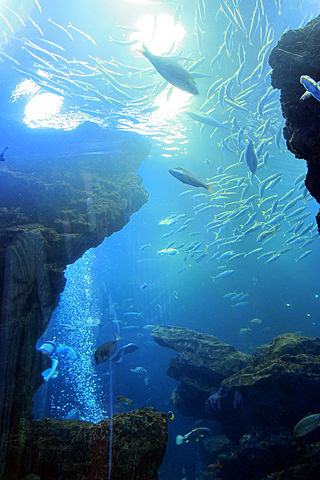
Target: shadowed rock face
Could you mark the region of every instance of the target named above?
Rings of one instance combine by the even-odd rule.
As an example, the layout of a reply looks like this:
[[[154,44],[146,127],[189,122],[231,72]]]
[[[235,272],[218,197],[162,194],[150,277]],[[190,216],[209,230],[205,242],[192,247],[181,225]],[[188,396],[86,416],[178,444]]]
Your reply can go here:
[[[32,398],[41,381],[41,372],[48,367],[48,359],[35,350],[35,344],[47,327],[50,317],[57,304],[65,282],[63,271],[67,265],[81,257],[86,250],[100,244],[104,238],[119,230],[129,221],[131,214],[138,210],[146,201],[148,196],[142,185],[141,179],[136,173],[141,161],[150,154],[150,142],[139,136],[123,132],[116,135],[90,124],[69,132],[51,131],[30,131],[33,154],[27,148],[18,155],[6,151],[6,161],[0,164],[0,288],[2,293],[0,316],[0,376],[1,380],[0,399],[0,477],[6,465],[6,446],[19,432],[28,431],[32,408]],[[16,133],[16,139],[26,138],[25,130]],[[16,457],[22,461],[23,442]]]
[[[269,63],[272,68],[272,86],[281,90],[281,105],[283,115],[286,121],[284,130],[284,134],[289,150],[294,153],[297,158],[303,158],[307,161],[308,171],[306,179],[306,187],[314,198],[320,203],[320,132],[318,127],[320,120],[320,102],[313,97],[303,100],[299,100],[306,90],[300,83],[300,75],[309,75],[316,81],[320,81],[320,66],[316,56],[319,50],[320,28],[320,18],[318,17],[303,28],[286,32],[280,39],[277,45],[270,54]]]

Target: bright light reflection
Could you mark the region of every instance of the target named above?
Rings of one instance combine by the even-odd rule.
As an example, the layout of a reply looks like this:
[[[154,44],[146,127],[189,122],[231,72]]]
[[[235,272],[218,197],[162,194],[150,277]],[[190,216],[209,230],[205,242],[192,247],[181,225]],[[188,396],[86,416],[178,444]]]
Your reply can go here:
[[[169,51],[173,52],[177,50],[186,34],[186,31],[180,22],[175,23],[173,16],[168,14],[162,14],[158,15],[146,15],[137,21],[135,27],[140,30],[137,32],[132,32],[129,38],[131,40],[139,40],[139,48],[141,47],[141,43],[145,43],[152,53],[159,55],[167,53]],[[136,45],[133,47],[134,51],[137,47]]]
[[[169,85],[163,92],[156,97],[153,103],[154,105],[159,107],[154,113],[153,111],[151,118],[161,122],[162,121],[173,119],[175,117],[180,113],[190,104],[192,96],[191,94]]]
[[[145,4],[152,4],[157,3],[152,0],[127,0],[128,3]]]
[[[31,123],[35,121],[41,122],[50,120],[58,114],[63,104],[63,97],[52,93],[42,93],[32,97],[27,104],[25,108],[25,121],[27,124]]]
[[[40,91],[40,87],[32,80],[30,79],[26,79],[16,86],[12,93],[12,97],[13,101],[15,101],[22,96],[27,95],[33,95]]]

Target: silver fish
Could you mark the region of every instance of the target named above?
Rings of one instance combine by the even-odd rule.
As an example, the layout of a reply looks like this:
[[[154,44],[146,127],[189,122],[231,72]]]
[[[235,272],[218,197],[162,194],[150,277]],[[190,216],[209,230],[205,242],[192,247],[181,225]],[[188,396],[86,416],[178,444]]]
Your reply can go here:
[[[188,92],[195,95],[199,94],[196,84],[191,74],[184,68],[176,62],[168,57],[153,55],[144,44],[141,52],[152,64],[161,76],[170,83],[180,89]]]
[[[192,185],[192,186],[206,188],[204,189],[209,190],[209,186],[203,181],[198,177],[191,172],[183,168],[179,167],[173,169],[169,169],[169,173],[180,181],[185,184]]]

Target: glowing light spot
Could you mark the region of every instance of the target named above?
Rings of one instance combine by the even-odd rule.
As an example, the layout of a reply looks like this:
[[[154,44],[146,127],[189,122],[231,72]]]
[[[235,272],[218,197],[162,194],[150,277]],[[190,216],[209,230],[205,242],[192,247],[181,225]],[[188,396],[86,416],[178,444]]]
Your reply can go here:
[[[63,97],[55,94],[49,93],[41,93],[31,98],[25,108],[25,123],[29,124],[35,121],[46,121],[51,119],[57,115],[61,109],[63,102]]]
[[[156,3],[152,0],[125,0],[129,3],[140,4],[151,4]]]
[[[170,51],[171,53],[177,50],[181,44],[186,34],[186,31],[180,22],[175,22],[174,17],[168,14],[161,14],[159,15],[146,15],[137,21],[135,26],[139,31],[131,33],[130,40],[138,40],[140,43],[139,47],[135,44],[132,48],[136,50],[141,47],[141,43],[145,43],[152,53],[158,55],[164,54]]]
[[[12,93],[12,99],[13,103],[15,101],[19,98],[26,95],[34,95],[40,91],[40,87],[32,80],[30,79],[26,79],[19,83],[15,88]]]
[[[286,307],[290,307],[292,305],[288,303],[287,302]]]
[[[192,95],[177,88],[168,85],[168,87],[160,94],[156,97],[153,103],[154,105],[159,107],[156,111],[151,114],[151,119],[159,121],[169,120],[177,116],[181,111],[187,107],[191,100]]]
[[[316,294],[313,296],[317,299],[320,297],[318,296],[320,295]]]

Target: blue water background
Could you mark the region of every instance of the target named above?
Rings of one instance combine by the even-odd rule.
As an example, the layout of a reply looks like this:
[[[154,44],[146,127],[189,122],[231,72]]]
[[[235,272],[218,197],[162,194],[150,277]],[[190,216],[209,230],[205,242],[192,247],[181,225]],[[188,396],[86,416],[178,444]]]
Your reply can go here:
[[[205,226],[212,218],[212,210],[195,215],[195,208],[205,197],[193,198],[200,190],[179,197],[188,188],[168,174],[168,168],[185,167],[204,179],[212,177],[239,159],[239,155],[223,149],[224,131],[217,131],[211,139],[212,128],[199,126],[180,111],[168,118],[164,110],[159,117],[141,113],[144,106],[89,103],[76,95],[65,95],[61,113],[72,117],[68,124],[54,117],[48,122],[36,119],[26,126],[23,111],[33,95],[21,95],[15,100],[9,97],[16,86],[36,70],[34,58],[23,48],[24,37],[40,45],[39,38],[45,38],[64,46],[66,58],[91,62],[90,55],[110,61],[115,57],[123,64],[143,69],[149,66],[146,59],[136,56],[130,49],[107,40],[111,37],[124,40],[129,37],[117,25],[134,25],[145,13],[177,12],[180,2],[168,1],[136,4],[128,1],[63,1],[41,1],[41,13],[34,1],[24,2],[23,11],[17,1],[7,4],[26,19],[30,16],[43,31],[43,36],[29,20],[24,28],[14,16],[10,17],[15,33],[3,25],[2,51],[12,58],[2,56],[3,96],[1,118],[4,145],[9,145],[7,158],[32,156],[42,162],[44,157],[87,155],[89,163],[91,152],[118,149],[118,130],[148,135],[154,141],[150,157],[142,163],[138,172],[149,195],[148,201],[121,231],[107,238],[100,246],[66,269],[67,285],[48,328],[38,343],[55,338],[61,343],[73,347],[79,356],[75,362],[60,362],[58,377],[41,386],[35,397],[34,418],[45,416],[64,418],[73,407],[77,407],[83,418],[95,422],[107,417],[112,409],[117,413],[144,406],[152,406],[163,411],[171,409],[170,396],[177,383],[166,376],[167,365],[174,353],[157,345],[150,335],[151,325],[174,325],[212,334],[249,354],[258,346],[283,333],[296,332],[309,336],[318,336],[320,327],[317,267],[319,263],[318,239],[314,236],[312,243],[304,249],[295,244],[271,264],[254,254],[227,264],[209,259],[219,248],[206,246],[216,238],[214,234],[206,231]],[[204,102],[208,88],[217,76],[228,78],[236,69],[237,44],[233,46],[234,57],[223,55],[211,70],[209,65],[222,43],[228,23],[223,16],[216,22],[218,2],[183,2],[180,19],[188,34],[177,54],[207,58],[198,70],[213,77],[196,79],[200,92],[200,97],[189,98],[185,108],[197,111]],[[282,171],[282,181],[269,192],[280,197],[292,188],[296,178],[306,171],[305,163],[288,152],[282,138],[278,146],[274,142],[267,147],[270,157],[266,166],[257,170],[257,176],[262,179]],[[277,0],[263,3],[274,32],[273,46],[285,29],[298,27],[317,14],[317,1],[282,1],[280,13]],[[182,478],[188,455],[185,450],[175,446],[175,435],[192,429],[194,420],[175,413],[175,421],[169,423],[169,444],[167,460],[162,470],[163,477]],[[119,334],[119,346],[133,341],[140,349],[126,356],[122,364],[112,366],[112,399],[110,393],[109,363],[94,367],[93,354],[98,345],[114,338],[115,333]],[[70,148],[65,131],[90,118],[113,133],[108,141],[92,141],[85,125]],[[218,103],[212,115],[221,121],[229,121],[234,117],[241,126],[247,124],[248,133],[253,137],[257,128],[268,119],[237,111],[232,115]],[[199,254],[187,255],[183,246],[176,255],[158,254],[173,240],[186,246],[199,239],[201,250],[209,255],[197,264]],[[255,113],[257,104],[270,85],[267,65],[247,101],[249,110]],[[280,250],[291,235],[287,231],[292,224],[283,220],[279,231],[263,247],[261,253]],[[260,246],[256,241],[257,233],[220,251],[248,252]],[[65,26],[70,22],[95,39],[97,46],[72,30],[73,42],[47,18]],[[246,75],[254,70],[259,45],[242,44],[247,53]],[[275,126],[272,134],[274,138],[283,124],[279,102],[270,115]],[[303,203],[310,214],[304,223],[316,222],[317,204],[311,198]],[[249,23],[255,1],[239,1],[244,21]],[[246,216],[223,228],[218,235],[228,237],[246,221]],[[238,306],[224,295],[232,292],[243,292],[247,303]],[[176,230],[188,218],[194,219],[189,228],[166,238],[161,237],[172,229]],[[136,84],[160,82],[158,74],[142,74]],[[115,95],[100,79],[93,79],[93,87],[107,95]],[[243,163],[230,172],[248,178],[248,167]],[[161,219],[184,214],[174,225],[160,225]],[[133,400],[131,407],[115,402],[118,395],[126,396]],[[212,277],[232,267],[233,275],[213,281]],[[296,260],[307,248],[313,251],[301,261]],[[131,371],[140,365],[147,371],[141,375]],[[257,192],[254,180],[247,197]],[[118,71],[128,80],[126,68],[118,67]],[[188,461],[197,466],[197,452],[194,448],[194,458]],[[87,319],[96,319],[101,323],[94,327]],[[250,323],[253,318],[260,318],[262,323]],[[205,18],[200,19],[206,4]]]

